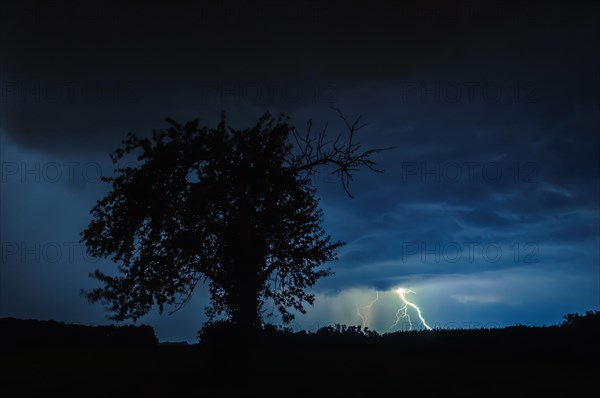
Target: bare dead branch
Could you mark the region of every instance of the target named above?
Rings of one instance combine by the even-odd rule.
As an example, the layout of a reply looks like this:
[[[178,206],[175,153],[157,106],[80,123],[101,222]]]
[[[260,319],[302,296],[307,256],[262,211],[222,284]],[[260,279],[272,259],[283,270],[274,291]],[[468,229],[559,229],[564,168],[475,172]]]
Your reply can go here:
[[[380,173],[384,171],[376,168],[371,156],[394,148],[390,147],[369,149],[361,152],[362,145],[355,140],[355,134],[369,124],[360,123],[362,116],[358,116],[352,123],[339,109],[331,107],[343,121],[347,131],[347,140],[341,143],[342,133],[338,134],[334,140],[327,140],[327,123],[324,129],[315,136],[312,129],[313,125],[312,121],[307,122],[307,131],[302,137],[295,129],[292,134],[298,147],[299,154],[293,157],[292,166],[295,172],[310,175],[317,172],[320,166],[332,166],[336,168],[330,173],[337,175],[345,192],[350,198],[354,198],[349,189],[350,183],[353,179],[352,173],[363,167],[375,172]]]

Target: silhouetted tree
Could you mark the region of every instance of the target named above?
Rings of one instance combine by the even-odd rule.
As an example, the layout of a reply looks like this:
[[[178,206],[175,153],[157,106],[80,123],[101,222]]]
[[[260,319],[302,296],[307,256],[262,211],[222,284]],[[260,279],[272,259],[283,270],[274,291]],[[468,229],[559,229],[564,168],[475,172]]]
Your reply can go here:
[[[111,276],[97,270],[91,275],[103,283],[102,287],[84,293],[91,302],[101,301],[108,305],[114,320],[136,319],[146,313],[156,304],[162,313],[165,304],[174,305],[173,313],[189,301],[198,282],[208,282],[212,299],[207,311],[210,320],[219,314],[227,315],[233,323],[247,327],[260,327],[262,320],[262,305],[270,299],[286,323],[294,318],[289,309],[304,312],[303,303],[313,304],[314,296],[305,290],[321,278],[331,274],[330,269],[319,269],[322,264],[336,259],[335,250],[344,244],[329,237],[321,227],[322,215],[310,176],[321,166],[332,165],[345,191],[351,196],[348,188],[354,171],[363,166],[376,171],[371,155],[384,149],[362,150],[354,135],[361,127],[359,118],[352,124],[340,113],[348,129],[348,137],[326,141],[326,128],[315,134],[309,121],[306,133],[301,134],[286,122],[288,118],[282,115],[276,118],[267,113],[253,127],[239,131],[227,126],[224,114],[217,128],[199,127],[198,119],[182,125],[168,118],[169,129],[154,132],[152,139],[129,135],[111,156],[114,164],[133,151],[140,150],[136,166],[115,168],[115,177],[103,178],[113,189],[92,208],[93,219],[81,235],[91,255],[109,258],[118,264],[118,276]]]
[[[583,316],[577,313],[570,313],[563,316],[564,320],[560,326],[567,327],[595,329],[600,330],[600,311],[596,310],[587,310]]]

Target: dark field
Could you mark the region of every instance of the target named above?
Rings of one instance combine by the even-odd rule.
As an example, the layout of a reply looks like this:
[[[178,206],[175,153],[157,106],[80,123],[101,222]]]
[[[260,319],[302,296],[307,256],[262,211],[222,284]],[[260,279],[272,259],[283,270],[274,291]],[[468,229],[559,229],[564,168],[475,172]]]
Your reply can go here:
[[[150,345],[137,347],[83,344],[77,347],[60,344],[52,346],[47,343],[35,347],[3,345],[2,356],[0,394],[6,397],[24,394],[44,396],[104,396],[127,393],[136,396],[212,396],[226,394],[246,396],[256,391],[259,396],[301,396],[324,393],[336,396],[372,396],[379,393],[397,396],[420,394],[440,396],[514,396],[529,393],[573,396],[579,393],[589,394],[598,390],[598,327],[555,327],[543,328],[516,327],[488,330],[439,330],[427,332],[409,332],[367,337],[353,329],[344,331],[331,328],[314,334],[287,334],[273,331],[265,335],[251,348],[222,339],[211,344],[183,346]]]

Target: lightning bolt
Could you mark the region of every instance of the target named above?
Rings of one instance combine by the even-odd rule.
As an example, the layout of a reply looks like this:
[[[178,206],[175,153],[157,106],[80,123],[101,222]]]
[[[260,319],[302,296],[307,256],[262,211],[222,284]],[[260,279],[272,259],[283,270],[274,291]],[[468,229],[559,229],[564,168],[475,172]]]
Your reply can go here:
[[[368,322],[370,318],[372,306],[379,300],[379,294],[377,290],[375,299],[371,301],[368,305],[361,307],[357,306],[357,312],[358,316],[362,321],[362,328],[364,329],[367,325]],[[363,315],[360,308],[364,309],[368,309],[368,310],[363,317]]]
[[[400,296],[402,302],[401,306],[396,313],[396,321],[390,326],[390,330],[397,325],[400,321],[403,318],[407,320],[409,325],[409,330],[412,330],[413,326],[410,316],[408,312],[409,307],[412,307],[416,312],[420,320],[424,327],[428,330],[433,330],[426,322],[422,315],[420,308],[416,305],[406,299],[406,294],[415,292],[411,290],[402,288],[399,288],[394,291]]]

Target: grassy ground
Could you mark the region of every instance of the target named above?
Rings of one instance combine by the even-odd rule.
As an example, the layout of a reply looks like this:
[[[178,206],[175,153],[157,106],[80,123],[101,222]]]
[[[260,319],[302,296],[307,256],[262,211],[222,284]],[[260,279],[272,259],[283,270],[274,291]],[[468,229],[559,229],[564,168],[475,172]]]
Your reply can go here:
[[[598,389],[599,355],[596,333],[556,328],[527,328],[521,329],[486,331],[442,331],[406,333],[375,339],[358,339],[332,335],[318,340],[307,338],[289,338],[263,342],[253,349],[233,349],[226,345],[209,348],[196,346],[162,346],[143,348],[3,348],[2,353],[0,393],[3,397],[24,395],[55,396],[106,396],[125,393],[135,396],[205,396],[224,395],[247,396],[255,392],[262,396],[303,396],[320,394],[367,396],[382,393],[398,396],[417,394],[466,397],[511,396],[534,392],[533,396],[588,393]]]

